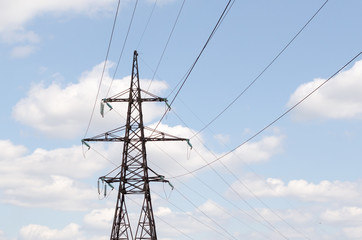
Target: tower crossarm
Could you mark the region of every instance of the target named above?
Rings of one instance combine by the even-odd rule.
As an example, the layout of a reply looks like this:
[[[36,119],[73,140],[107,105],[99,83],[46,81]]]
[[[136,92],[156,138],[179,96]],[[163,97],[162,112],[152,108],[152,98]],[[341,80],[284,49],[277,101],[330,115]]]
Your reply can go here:
[[[128,97],[120,97],[129,94],[130,91],[136,91],[138,90],[134,88],[133,89],[131,85],[131,88],[124,91],[111,97],[102,99],[102,100],[104,103],[109,102],[128,102],[133,100]],[[143,96],[141,98],[140,96],[140,101],[143,102],[168,102],[167,98],[163,98],[142,89],[139,89]]]
[[[149,134],[149,136],[145,136],[144,138],[138,137],[128,138],[124,136],[119,136],[124,132],[125,128],[126,127],[120,127],[96,136],[95,137],[87,138],[83,139],[82,142],[126,142],[124,141],[132,142],[136,142],[144,140],[145,142],[152,141],[185,141],[190,145],[189,140],[190,139],[177,137],[170,134],[165,133],[148,127],[144,127],[144,128]]]
[[[167,102],[167,99],[166,98],[158,97],[153,97],[151,98],[140,98],[141,102]],[[106,99],[101,100],[104,102],[129,102],[129,98],[108,98]]]

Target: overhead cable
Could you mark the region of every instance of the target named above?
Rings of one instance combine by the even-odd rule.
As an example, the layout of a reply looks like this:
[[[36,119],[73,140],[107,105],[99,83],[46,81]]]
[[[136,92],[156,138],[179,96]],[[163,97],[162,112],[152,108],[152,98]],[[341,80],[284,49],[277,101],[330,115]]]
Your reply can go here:
[[[221,198],[236,208],[241,212],[258,223],[265,227],[270,229],[271,230],[275,230],[269,226],[265,224],[252,215],[250,214],[246,211],[232,202],[224,196],[212,186],[193,173],[191,173],[192,176],[202,184]],[[181,163],[174,158],[161,148],[157,146],[162,152],[175,162],[186,171],[188,171]],[[241,223],[251,229],[255,232],[257,232],[267,239],[270,239],[263,234],[263,233],[242,221],[234,216],[233,217],[235,218]],[[176,180],[180,183],[185,186],[196,194],[205,198],[204,196],[197,191],[188,186],[184,183],[178,179],[174,179]],[[166,171],[157,164],[155,162],[149,161],[165,173],[167,173],[167,171]],[[224,211],[226,214],[231,215],[231,214],[225,211],[225,210],[221,210]],[[202,155],[200,157],[203,159]],[[230,184],[229,187],[231,187]]]
[[[154,12],[155,8],[157,4],[157,0],[156,0],[153,5],[151,12],[148,18],[148,20],[142,33],[138,44],[136,49],[139,49],[139,47],[143,39],[145,33],[147,29],[149,24]]]
[[[208,123],[200,130],[193,136],[190,138],[192,138],[199,134],[209,126],[216,120],[226,111],[247,91],[269,68],[281,55],[292,43],[300,34],[309,24],[321,10],[322,10],[329,0],[326,0],[321,6],[313,15],[303,26],[297,33],[286,45],[274,58],[259,74],[239,95],[233,100],[218,114]]]
[[[119,67],[121,59],[123,55],[123,53],[128,37],[133,21],[135,14],[138,3],[138,0],[136,0],[133,10],[130,22],[128,28],[123,44],[121,52],[119,57],[117,63],[112,79],[106,95],[106,97],[108,97],[110,90],[112,86],[114,80]]]
[[[256,196],[257,195],[238,178],[236,176],[224,163],[220,161],[220,162],[225,169],[239,182],[260,202],[267,208],[275,215],[284,222],[296,232],[302,235],[306,238],[310,240],[310,238],[304,234],[304,233],[297,229],[289,223],[278,214],[269,207],[263,200]],[[228,184],[224,177],[217,172],[210,164],[209,166],[218,176],[225,184],[229,186],[230,190],[231,188],[235,194],[241,198],[242,201],[247,201],[242,198],[230,184]],[[261,216],[268,224],[267,227],[268,227],[276,232],[280,235],[285,238],[285,236],[280,232],[269,222],[264,218]],[[180,121],[186,126],[188,126],[187,125],[183,119],[174,111],[173,112]],[[205,144],[201,143],[209,152],[216,158],[216,157],[215,153],[208,148]],[[185,170],[189,173],[190,171],[181,165],[177,160],[167,155],[172,159]],[[190,174],[197,179],[206,186],[209,187],[206,184],[201,181],[201,179],[198,179],[197,175],[193,173]],[[202,159],[207,163],[206,159],[197,151],[195,151],[201,159]],[[246,204],[254,210],[255,211],[257,210],[253,209],[249,203]],[[202,142],[201,139],[197,136],[200,142]],[[246,215],[250,216],[249,214]]]
[[[83,138],[85,138],[89,130],[93,117],[97,101],[98,101],[99,94],[101,87],[105,71],[108,59],[108,57],[112,41],[115,28],[115,27],[117,20],[120,4],[120,0],[118,0],[118,2],[114,19],[112,29],[108,46],[105,59],[101,76],[97,92],[94,103],[90,118]]]
[[[333,78],[345,68],[352,62],[362,54],[362,52],[360,52],[350,60],[342,67],[327,79],[324,81],[304,97],[292,106],[279,116],[271,122],[257,132],[246,140],[228,152],[217,158],[207,164],[186,173],[171,177],[168,177],[169,179],[181,177],[194,173],[224,158],[236,150],[252,140],[278,121],[298,106],[319,89]]]
[[[230,239],[236,239],[233,235],[229,233],[230,232],[226,230],[228,229],[226,229],[216,221],[210,217],[201,209],[197,207],[195,203],[194,203],[180,191],[179,192],[176,188],[175,191],[177,192],[196,209],[198,209],[198,211],[199,211],[207,218],[211,221],[221,229],[229,236],[232,238]]]
[[[147,91],[149,90],[151,85],[153,81],[157,71],[158,71],[159,66],[162,60],[168,45],[175,28],[181,13],[184,6],[185,0],[183,0],[182,4],[180,8],[177,16],[173,26],[166,43],[164,48],[157,65],[151,80],[147,89]]]
[[[171,106],[177,97],[190,75],[197,63],[199,59],[209,43],[212,38],[223,21],[226,16],[233,5],[235,1],[236,0],[229,0],[227,4],[217,22],[211,33],[208,38],[198,55],[194,62],[176,87],[180,85],[175,95],[169,105],[170,108]],[[156,129],[162,121],[163,119],[166,115],[169,110],[170,109],[167,109],[157,124],[155,128]]]
[[[167,221],[164,220],[160,217],[156,215],[155,216],[156,218],[166,224],[173,229],[177,231],[186,237],[192,240],[195,238],[193,238],[189,235],[185,233],[179,229],[172,225]],[[132,202],[140,207],[142,207],[142,205],[132,198],[129,198]]]
[[[205,222],[194,216],[189,212],[182,209],[175,204],[171,202],[167,199],[166,199],[159,194],[153,191],[152,192],[152,193],[157,195],[160,198],[166,201],[173,206],[179,210],[179,211],[184,213],[191,218],[203,225],[207,228],[208,228],[214,232],[217,233],[226,239],[230,239],[229,237],[224,234],[224,233],[219,231],[219,230],[214,228],[212,225]]]

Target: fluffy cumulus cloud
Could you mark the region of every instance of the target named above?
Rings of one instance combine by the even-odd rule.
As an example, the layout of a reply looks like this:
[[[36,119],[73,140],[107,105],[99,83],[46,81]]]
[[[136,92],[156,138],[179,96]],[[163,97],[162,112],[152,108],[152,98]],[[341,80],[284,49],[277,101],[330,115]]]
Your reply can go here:
[[[190,146],[187,141],[165,142],[160,143],[158,142],[148,142],[147,146],[149,166],[158,172],[159,174],[171,177],[185,174],[191,177],[194,175],[187,173],[196,169],[201,169],[204,171],[211,170],[206,165],[212,162],[214,167],[218,167],[220,166],[214,161],[224,154],[211,151],[205,147],[205,142],[201,134],[196,138],[189,140]],[[239,169],[246,163],[264,161],[268,160],[272,156],[281,150],[283,136],[267,136],[256,142],[250,142],[244,145],[226,157],[220,160],[232,168]],[[182,126],[168,126],[160,123],[157,130],[182,138],[188,139],[196,131]],[[156,126],[150,125],[151,128]]]
[[[362,208],[360,207],[353,207],[349,206],[349,207],[346,206],[339,209],[328,209],[322,214],[322,218],[324,221],[333,222],[341,222],[348,221],[351,223],[359,224],[362,220]]]
[[[106,208],[104,209],[95,209],[93,210],[84,217],[84,221],[86,225],[94,229],[108,229],[111,227],[114,215],[114,211],[116,211],[112,208]]]
[[[97,171],[103,168],[107,163],[103,159],[90,156],[86,159],[83,159],[80,146],[76,146],[68,148],[63,148],[52,150],[37,149],[28,155],[25,146],[15,145],[7,140],[1,140],[0,145],[4,150],[0,155],[0,188],[2,196],[1,201],[15,205],[21,206],[44,207],[66,210],[84,210],[91,206],[90,199],[96,199],[96,190],[92,186],[82,183],[81,179],[89,177]]]
[[[298,120],[305,120],[319,118],[323,119],[327,118],[338,119],[362,118],[362,96],[360,93],[360,89],[362,89],[362,61],[357,61],[353,67],[348,70],[342,72],[333,78],[325,85],[314,93],[310,97],[297,107],[293,113],[293,117]],[[303,84],[297,88],[295,92],[291,96],[288,103],[288,107],[292,106],[297,102],[303,98],[318,86],[326,80],[324,79],[315,79],[314,81]]]
[[[28,56],[35,51],[35,46],[31,45],[24,45],[22,46],[18,46],[12,49],[11,56],[14,58],[23,58]]]
[[[283,150],[283,144],[284,136],[280,135],[274,136],[266,136],[258,141],[248,142],[243,145],[227,156],[222,161],[230,166],[235,167],[241,166],[246,163],[248,164],[253,163],[264,162],[270,159],[273,155],[277,154]]]
[[[148,158],[149,164],[155,170],[162,175],[171,177],[182,175],[192,177],[193,175],[188,173],[197,169],[199,169],[195,174],[202,171],[210,170],[210,168],[205,166],[210,163],[217,169],[221,166],[215,160],[224,155],[223,153],[219,153],[213,152],[206,148],[204,140],[201,135],[197,138],[194,138],[189,141],[192,147],[186,141],[180,142],[163,142],[160,144],[159,142],[147,143]],[[235,171],[242,168],[245,163],[252,163],[266,161],[282,150],[283,136],[267,136],[258,141],[248,143],[244,145],[225,157],[219,160]],[[166,125],[160,124],[158,130],[183,138],[187,138],[193,136],[194,130],[180,126],[175,126],[171,127]],[[154,127],[152,124],[150,127]]]
[[[245,180],[240,180],[232,184],[233,189],[236,189],[241,195],[251,197],[255,196],[264,197],[290,197],[297,198],[303,201],[312,202],[338,202],[346,204],[347,203],[358,203],[357,199],[361,198],[362,182],[355,182],[329,181],[325,180],[318,183],[311,183],[304,180],[292,180],[286,183],[279,179],[271,178],[265,180],[251,177]],[[249,190],[247,189],[252,189],[252,194]],[[244,187],[248,185],[248,188]],[[231,194],[230,190],[229,194]]]
[[[104,0],[100,1],[92,0],[56,0],[52,1],[42,0],[31,1],[21,0],[15,0],[11,1],[0,1],[0,33],[3,34],[8,32],[6,31],[17,30],[22,30],[26,24],[28,22],[35,18],[35,17],[50,13],[56,15],[63,14],[69,12],[84,14],[94,14],[103,11],[109,11],[114,9],[112,8],[116,1],[112,0]]]
[[[3,232],[3,231],[0,230],[0,240],[7,240],[6,236],[5,235]]]
[[[50,1],[44,0],[29,1],[25,0],[14,0],[12,1],[0,1],[0,41],[8,44],[12,46],[11,55],[14,58],[24,58],[36,51],[37,45],[41,38],[38,34],[31,30],[27,29],[28,23],[37,18],[48,14],[52,16],[60,17],[66,15],[67,17],[76,14],[83,14],[91,16],[101,13],[106,13],[113,12],[116,2],[115,0],[103,0],[99,1],[95,0],[54,0]],[[129,1],[120,1],[124,3]]]
[[[21,156],[27,152],[27,148],[26,147],[21,145],[17,145],[13,144],[10,140],[0,140],[0,150],[1,148],[0,156],[0,160],[16,158]]]
[[[154,215],[157,229],[158,237],[162,239],[183,239],[186,237],[190,238],[190,236],[199,236],[199,234],[215,234],[215,223],[210,220],[211,219],[218,220],[219,223],[224,222],[225,216],[222,215],[223,212],[219,210],[216,214],[211,214],[210,211],[215,210],[216,203],[210,200],[201,205],[199,208],[195,208],[189,211],[175,211],[170,205],[181,205],[177,203],[169,204],[159,202],[156,197],[153,202]],[[108,235],[111,229],[114,215],[114,208],[106,208],[102,209],[96,209],[87,214],[84,219],[84,230],[95,231],[96,234],[101,235],[100,233],[103,232]],[[137,205],[137,210],[129,210],[135,206],[132,206],[133,201],[128,201],[127,206],[129,218],[132,230],[136,231],[137,224],[139,220],[139,212],[140,205]],[[223,231],[217,230],[217,235],[222,237],[226,235]],[[209,215],[210,219],[204,217],[206,216],[200,212],[200,208]],[[222,209],[221,207],[217,209]]]
[[[361,239],[362,237],[362,227],[358,226],[359,227],[348,227],[344,228],[345,235],[351,239]]]
[[[161,239],[182,239],[186,237],[190,238],[190,236],[200,236],[197,234],[204,233],[211,233],[216,234],[212,230],[214,226],[204,219],[203,220],[204,216],[196,209],[192,211],[185,211],[183,212],[179,211],[175,211],[170,208],[166,207],[160,207],[155,209],[155,219],[157,226],[158,231],[158,235],[164,237]]]
[[[201,205],[198,209],[200,211],[210,216],[221,219],[221,218],[230,217],[224,213],[227,211],[221,206],[215,202],[211,200],[207,200],[206,202]]]
[[[46,226],[31,224],[21,228],[20,233],[19,239],[22,240],[66,240],[71,239],[80,240],[84,240],[87,238],[83,237],[83,234],[80,229],[80,226],[76,224],[70,224],[66,226],[62,229],[60,230],[56,229],[52,229]]]
[[[49,136],[71,138],[84,133],[86,124],[89,120],[99,84],[100,78],[103,68],[103,62],[95,67],[90,71],[83,73],[78,82],[63,86],[60,83],[55,81],[51,85],[38,84],[34,85],[29,91],[27,96],[19,101],[15,106],[13,110],[13,115],[15,119],[24,124],[32,127],[44,133]],[[116,103],[111,105],[115,108],[109,113],[106,105],[106,115],[103,120],[99,112],[99,103],[98,102],[92,123],[92,128],[96,134],[104,130],[104,126],[109,126],[119,127],[119,122],[124,121],[126,109],[126,103]],[[144,106],[144,121],[147,122],[160,115],[164,111],[164,107],[160,104],[150,103]],[[119,92],[129,88],[130,77],[126,77],[122,79],[116,79],[113,81],[112,90],[115,89]],[[113,65],[108,63],[108,67],[102,82],[100,95],[105,96],[111,80],[107,70]],[[164,82],[154,81],[150,91],[156,94],[160,94],[167,87]],[[148,86],[149,80],[141,80],[141,86]]]

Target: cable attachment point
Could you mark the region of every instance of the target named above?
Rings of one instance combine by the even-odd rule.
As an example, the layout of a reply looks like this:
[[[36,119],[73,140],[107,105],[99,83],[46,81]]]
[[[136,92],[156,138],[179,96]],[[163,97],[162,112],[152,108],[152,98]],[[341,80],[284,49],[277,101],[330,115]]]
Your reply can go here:
[[[100,113],[103,118],[104,116],[104,111],[105,103],[108,107],[110,112],[113,108],[106,100],[107,99],[102,99],[100,105]]]
[[[168,185],[172,188],[170,189],[174,190],[174,186],[171,184],[169,180],[166,180],[164,176],[160,175],[158,176],[162,182],[167,183],[168,183]]]
[[[83,145],[87,146],[89,151],[90,148],[90,145],[86,142],[85,142],[83,138],[81,141]]]
[[[164,101],[167,107],[167,111],[170,111],[171,110],[171,106],[169,105],[168,100],[167,98],[164,98]]]
[[[193,147],[191,143],[190,144],[190,139],[186,139],[187,144],[189,145],[191,150],[192,150]]]
[[[111,189],[111,191],[114,190],[114,186],[106,180],[105,181],[105,177],[103,176],[101,177],[99,177],[98,180],[97,184],[98,190],[98,192],[99,196],[101,192],[100,185],[100,181],[99,183],[100,179],[102,183],[102,188],[104,185],[104,197],[108,196],[107,195],[107,184]]]

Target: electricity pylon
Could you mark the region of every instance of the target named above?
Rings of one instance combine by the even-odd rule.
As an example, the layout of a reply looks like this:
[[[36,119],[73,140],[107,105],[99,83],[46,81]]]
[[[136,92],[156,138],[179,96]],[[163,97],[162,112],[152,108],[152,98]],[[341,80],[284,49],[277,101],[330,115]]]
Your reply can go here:
[[[132,72],[130,88],[127,90],[109,98],[103,99],[101,104],[109,104],[109,102],[128,102],[128,107],[126,125],[91,138],[82,139],[82,143],[94,141],[115,142],[124,142],[123,149],[122,161],[119,172],[113,177],[106,176],[99,178],[107,184],[119,183],[118,194],[110,240],[132,239],[141,240],[147,239],[156,240],[157,238],[149,184],[151,182],[169,182],[163,176],[158,174],[147,166],[146,142],[151,141],[187,141],[189,144],[188,139],[176,137],[144,126],[143,120],[142,105],[143,102],[166,102],[166,98],[161,98],[154,95],[141,89],[140,85],[138,68],[137,51],[134,51]],[[143,202],[135,236],[134,239],[126,207],[126,195],[131,195],[133,194],[143,194]],[[119,136],[123,131],[125,136]],[[128,94],[128,98],[121,97]],[[145,130],[149,135],[145,136]]]

